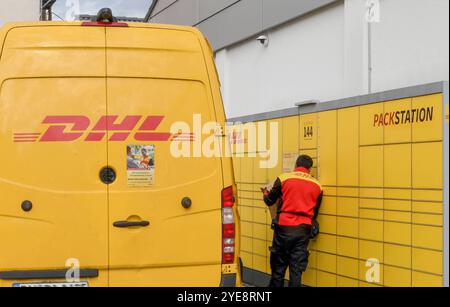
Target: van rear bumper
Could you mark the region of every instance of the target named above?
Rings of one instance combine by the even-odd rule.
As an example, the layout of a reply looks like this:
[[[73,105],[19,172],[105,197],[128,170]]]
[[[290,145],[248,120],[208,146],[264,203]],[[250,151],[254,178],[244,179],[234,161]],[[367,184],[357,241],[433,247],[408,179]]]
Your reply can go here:
[[[236,287],[237,279],[237,275],[235,274],[225,274],[227,275],[222,275],[220,287],[230,288],[231,287]]]

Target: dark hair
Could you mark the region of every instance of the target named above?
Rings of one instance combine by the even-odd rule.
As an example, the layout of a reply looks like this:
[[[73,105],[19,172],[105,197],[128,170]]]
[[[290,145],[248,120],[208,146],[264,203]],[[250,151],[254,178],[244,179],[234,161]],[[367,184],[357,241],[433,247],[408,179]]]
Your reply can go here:
[[[303,167],[307,169],[311,169],[313,165],[313,160],[310,156],[306,155],[300,155],[297,160],[296,163],[296,167]]]

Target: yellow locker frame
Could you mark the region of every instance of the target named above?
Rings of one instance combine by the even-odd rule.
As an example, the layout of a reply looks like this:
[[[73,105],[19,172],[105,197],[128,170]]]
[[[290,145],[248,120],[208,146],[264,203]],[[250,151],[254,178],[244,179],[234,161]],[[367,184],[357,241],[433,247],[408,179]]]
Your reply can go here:
[[[310,154],[318,165],[312,172],[321,179],[325,194],[320,220],[322,233],[317,241],[311,242],[310,266],[304,277],[304,284],[312,286],[449,286],[449,177],[448,82],[433,83],[322,103],[313,103],[278,111],[230,119],[230,125],[262,121],[277,122],[279,127],[279,164],[274,168],[267,171],[255,170],[258,164],[247,158],[236,158],[238,193],[244,199],[243,214],[249,229],[243,241],[249,244],[242,249],[246,251],[244,262],[244,280],[258,286],[266,286],[270,277],[269,248],[272,235],[269,212],[264,213],[258,186],[264,178],[268,181],[274,180],[278,173],[287,168],[282,161],[299,153]],[[377,281],[366,282],[367,262],[371,257],[379,260],[380,275]],[[257,182],[249,181],[251,168]]]

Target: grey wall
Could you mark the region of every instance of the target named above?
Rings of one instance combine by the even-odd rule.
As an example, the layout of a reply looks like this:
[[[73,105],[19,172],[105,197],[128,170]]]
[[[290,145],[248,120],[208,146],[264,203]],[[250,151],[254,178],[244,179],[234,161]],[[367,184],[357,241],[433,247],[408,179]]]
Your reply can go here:
[[[149,22],[158,23],[167,23],[193,26],[197,26],[208,38],[216,51],[228,46],[286,22],[329,4],[339,0],[158,0]]]
[[[38,21],[40,16],[40,0],[0,0],[0,25],[1,27],[4,23],[11,22],[34,21]]]

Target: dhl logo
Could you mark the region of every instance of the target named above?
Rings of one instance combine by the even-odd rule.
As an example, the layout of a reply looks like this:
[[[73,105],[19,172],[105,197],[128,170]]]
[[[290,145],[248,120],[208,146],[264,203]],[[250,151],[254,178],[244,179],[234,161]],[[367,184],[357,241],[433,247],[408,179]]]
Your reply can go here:
[[[167,132],[155,132],[164,119],[164,116],[145,116],[133,115],[125,116],[121,122],[118,122],[119,116],[115,115],[107,116],[103,116],[95,123],[91,130],[91,121],[87,116],[47,116],[41,123],[49,126],[44,133],[14,133],[14,142],[70,142],[82,139],[85,142],[99,142],[104,140],[108,134],[110,141],[115,142],[126,141],[132,133],[135,141],[158,142],[173,140],[178,140],[182,141],[186,139],[186,136],[179,134],[173,135]],[[137,132],[133,131],[138,127]]]

